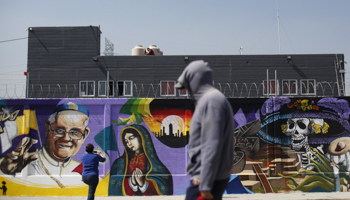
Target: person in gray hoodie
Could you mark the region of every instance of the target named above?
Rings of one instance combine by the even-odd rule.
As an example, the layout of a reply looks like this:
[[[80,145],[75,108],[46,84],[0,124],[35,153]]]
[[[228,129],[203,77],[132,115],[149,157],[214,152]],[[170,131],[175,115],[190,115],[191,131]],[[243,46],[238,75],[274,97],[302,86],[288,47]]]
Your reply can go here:
[[[213,86],[212,71],[207,62],[201,60],[191,62],[184,70],[178,79],[175,87],[179,89],[186,88],[192,98],[195,102],[195,110],[190,125],[190,135],[188,148],[189,160],[187,167],[187,172],[191,177],[190,185],[186,193],[186,200],[199,199],[222,199],[222,195],[226,188],[231,174],[231,170],[233,163],[234,133],[234,125],[233,112],[230,104],[224,95]]]

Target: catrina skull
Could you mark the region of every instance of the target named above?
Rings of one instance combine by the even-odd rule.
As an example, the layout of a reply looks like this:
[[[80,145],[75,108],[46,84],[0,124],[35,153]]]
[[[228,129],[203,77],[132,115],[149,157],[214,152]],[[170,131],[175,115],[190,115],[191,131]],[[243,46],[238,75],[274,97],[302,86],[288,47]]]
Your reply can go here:
[[[304,146],[305,150],[308,148],[308,136],[316,133],[320,133],[322,130],[323,125],[325,120],[321,119],[301,118],[291,118],[293,119],[288,119],[287,124],[287,128],[285,132],[286,135],[291,137],[292,141],[292,149],[297,151],[301,150]]]

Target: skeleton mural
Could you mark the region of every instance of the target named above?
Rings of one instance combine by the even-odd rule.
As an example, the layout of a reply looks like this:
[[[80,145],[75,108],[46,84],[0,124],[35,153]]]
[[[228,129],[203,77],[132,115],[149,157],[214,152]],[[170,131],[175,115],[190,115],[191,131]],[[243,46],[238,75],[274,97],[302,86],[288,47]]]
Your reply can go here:
[[[322,133],[324,134],[328,132],[329,125],[322,119],[304,118],[293,118],[287,120],[287,124],[282,126],[282,133],[284,133],[291,138],[292,141],[291,146],[293,150],[300,152],[306,152],[304,153],[297,153],[298,157],[301,162],[301,167],[305,168],[310,162],[309,158],[313,158],[314,157],[309,145],[308,138],[311,135]],[[322,151],[322,145],[320,145],[318,149]]]
[[[270,144],[277,143],[285,146],[289,146],[298,153],[298,158],[303,169],[310,164],[310,158],[315,159],[314,155],[310,147],[316,148],[320,153],[325,154],[325,150],[330,143],[337,138],[349,136],[350,125],[349,124],[349,117],[350,111],[348,102],[342,99],[328,97],[319,99],[293,99],[282,97],[280,98],[271,98],[265,101],[261,109],[261,119],[262,129],[258,132],[258,136],[265,142]],[[277,125],[281,128],[279,129],[282,134],[276,136],[276,129]]]

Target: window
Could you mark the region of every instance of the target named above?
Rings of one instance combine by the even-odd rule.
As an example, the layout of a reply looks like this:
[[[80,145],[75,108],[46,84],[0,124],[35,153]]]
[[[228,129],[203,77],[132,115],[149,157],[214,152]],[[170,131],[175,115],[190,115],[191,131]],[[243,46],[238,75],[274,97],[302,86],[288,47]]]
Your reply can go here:
[[[301,81],[300,79],[301,94],[304,95],[316,95],[316,80],[314,79],[302,79]]]
[[[106,82],[108,81],[98,81],[98,96],[107,96],[107,90],[109,89],[109,94],[108,96],[114,96],[114,81],[109,81],[109,88],[106,86]]]
[[[80,81],[79,84],[79,96],[85,97],[90,96],[95,96],[95,81]]]
[[[175,96],[175,81],[160,81],[161,96]]]
[[[118,96],[133,96],[133,89],[132,91],[133,82],[131,81],[119,81],[117,82],[118,92]]]
[[[264,89],[263,94],[266,95],[268,94],[267,90],[268,91],[269,89],[269,96],[270,95],[276,95],[276,91],[277,91],[277,95],[279,94],[278,90],[279,86],[278,84],[278,80],[277,79],[277,84],[276,83],[275,85],[275,80],[269,80],[269,88],[267,88],[267,82],[265,79],[263,82]],[[277,85],[277,89],[276,86],[276,84]]]
[[[283,95],[295,95],[299,94],[296,92],[298,91],[297,86],[297,80],[293,80],[285,79],[287,80],[282,80],[282,87],[283,91],[282,92]]]
[[[188,92],[186,88],[181,89],[179,91],[179,95],[182,96],[188,96]]]

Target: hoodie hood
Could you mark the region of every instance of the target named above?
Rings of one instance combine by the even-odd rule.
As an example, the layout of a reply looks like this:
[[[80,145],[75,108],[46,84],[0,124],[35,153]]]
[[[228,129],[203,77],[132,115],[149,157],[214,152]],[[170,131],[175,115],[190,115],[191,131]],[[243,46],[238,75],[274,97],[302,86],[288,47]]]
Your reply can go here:
[[[205,92],[214,87],[213,86],[212,75],[212,71],[210,67],[207,62],[205,62],[202,60],[197,60],[199,61],[194,61],[189,64],[184,70],[180,76],[177,81],[179,83],[175,86],[178,88],[186,88],[190,94],[191,98],[197,101],[203,96]]]

